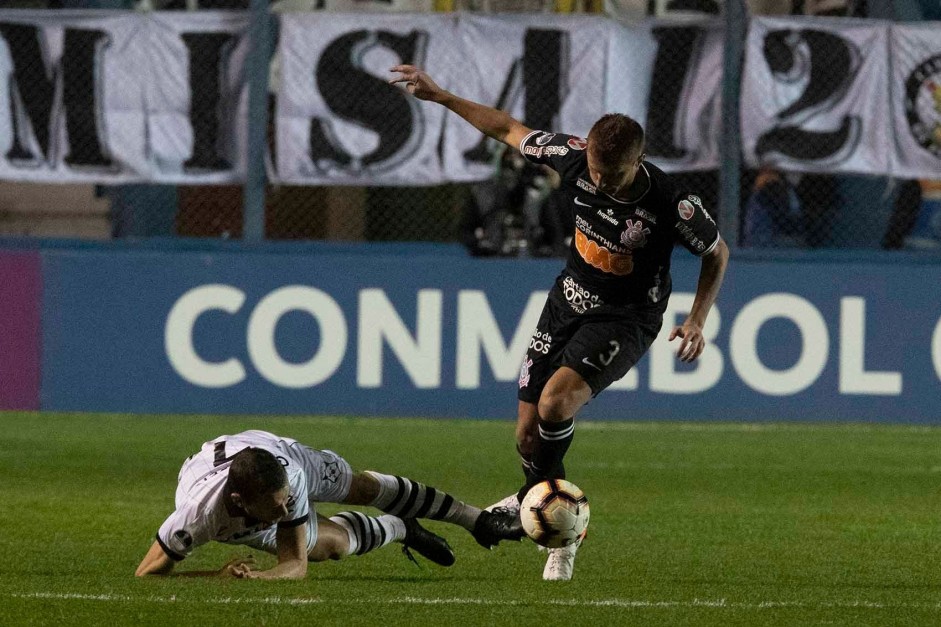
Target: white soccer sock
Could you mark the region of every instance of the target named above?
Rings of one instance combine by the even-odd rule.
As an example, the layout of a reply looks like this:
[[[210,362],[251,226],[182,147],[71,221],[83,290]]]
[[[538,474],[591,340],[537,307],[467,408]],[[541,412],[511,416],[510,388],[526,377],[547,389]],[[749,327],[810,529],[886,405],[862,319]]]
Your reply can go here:
[[[474,525],[481,512],[479,508],[465,504],[446,493],[403,477],[388,475],[372,471],[365,471],[378,481],[380,487],[378,496],[370,505],[390,514],[404,518],[425,518],[440,520],[461,526],[470,531],[474,530]]]
[[[394,516],[388,515],[377,517],[370,517],[359,512],[342,512],[330,518],[331,521],[341,526],[347,531],[349,539],[349,550],[347,555],[360,555],[384,546],[390,542],[404,540],[406,533],[405,526],[402,520]]]

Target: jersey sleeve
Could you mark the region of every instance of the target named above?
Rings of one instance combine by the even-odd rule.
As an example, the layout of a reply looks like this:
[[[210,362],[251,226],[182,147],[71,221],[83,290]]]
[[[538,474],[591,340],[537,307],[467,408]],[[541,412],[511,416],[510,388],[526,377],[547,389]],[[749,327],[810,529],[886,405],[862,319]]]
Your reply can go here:
[[[687,250],[700,257],[710,252],[718,245],[719,233],[715,221],[705,209],[698,195],[682,192],[675,195],[672,204],[673,219],[675,223],[674,228],[678,238]]]
[[[564,179],[577,176],[584,163],[585,156],[584,151],[587,143],[584,139],[571,135],[534,130],[523,138],[518,149],[529,162],[548,166],[557,172]]]
[[[197,547],[207,543],[210,539],[209,531],[206,525],[201,523],[201,518],[196,510],[191,508],[176,510],[166,519],[157,532],[156,540],[167,555],[175,561],[181,561],[186,557]]]
[[[288,500],[288,514],[278,523],[278,527],[289,528],[306,523],[311,516],[306,474],[302,468],[293,463],[286,467],[290,489],[290,494]]]

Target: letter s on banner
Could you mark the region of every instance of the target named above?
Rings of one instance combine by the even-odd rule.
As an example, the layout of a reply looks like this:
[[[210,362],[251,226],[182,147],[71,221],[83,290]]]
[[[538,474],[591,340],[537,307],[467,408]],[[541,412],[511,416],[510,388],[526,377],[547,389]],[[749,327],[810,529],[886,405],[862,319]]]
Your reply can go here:
[[[211,284],[191,289],[178,299],[169,312],[165,328],[165,352],[171,365],[177,373],[188,382],[202,387],[215,388],[229,387],[242,381],[245,377],[245,369],[239,360],[233,357],[222,362],[214,363],[206,361],[198,355],[193,344],[193,329],[196,321],[203,313],[215,309],[219,309],[231,314],[237,313],[245,301],[245,294],[241,290],[227,285]]]

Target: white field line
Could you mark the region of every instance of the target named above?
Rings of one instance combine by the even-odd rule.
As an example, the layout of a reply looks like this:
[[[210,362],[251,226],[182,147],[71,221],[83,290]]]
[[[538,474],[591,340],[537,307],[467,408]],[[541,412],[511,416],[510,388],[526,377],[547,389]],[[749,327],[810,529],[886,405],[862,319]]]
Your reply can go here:
[[[173,604],[188,603],[218,605],[260,604],[294,606],[326,604],[333,606],[340,605],[418,605],[512,607],[523,607],[536,604],[570,607],[659,608],[708,608],[756,610],[785,608],[814,609],[902,609],[941,610],[941,603],[886,603],[862,600],[831,602],[787,601],[736,602],[725,599],[695,599],[683,601],[665,601],[618,599],[584,600],[546,599],[530,602],[524,601],[475,598],[425,598],[408,596],[389,599],[336,599],[273,597],[228,597],[204,599],[182,599],[175,596],[146,596],[138,597],[129,595],[66,593],[30,593],[7,595],[12,598],[46,600],[69,600],[111,602],[142,602],[160,604]]]

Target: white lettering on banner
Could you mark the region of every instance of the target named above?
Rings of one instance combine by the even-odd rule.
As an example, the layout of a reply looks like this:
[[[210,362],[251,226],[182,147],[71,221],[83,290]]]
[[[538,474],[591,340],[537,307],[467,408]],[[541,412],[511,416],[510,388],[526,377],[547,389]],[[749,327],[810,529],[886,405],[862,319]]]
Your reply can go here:
[[[481,348],[486,357],[496,381],[515,381],[519,373],[520,361],[525,354],[531,332],[536,326],[548,292],[532,292],[508,346],[503,341],[503,336],[490,308],[486,293],[482,291],[465,290],[458,293],[458,319],[456,359],[456,388],[461,389],[478,389],[480,385],[481,361]]]
[[[342,362],[347,344],[347,325],[341,309],[332,297],[319,289],[297,285],[281,287],[272,292],[259,302],[249,318],[247,341],[249,355],[255,368],[267,381],[282,387],[297,389],[315,386],[331,377]],[[320,344],[315,354],[308,361],[296,364],[284,360],[278,352],[275,342],[275,333],[278,321],[290,311],[301,311],[307,313],[317,321],[320,331]]]
[[[932,360],[937,377],[941,382],[941,319],[939,319],[935,327],[932,338],[932,346],[931,350],[932,356]]]
[[[676,367],[678,363],[676,355],[680,338],[671,343],[668,339],[674,325],[681,323],[680,317],[685,317],[692,309],[695,294],[685,293],[673,293],[664,316],[664,324],[657,339],[651,347],[650,372],[649,386],[651,391],[674,394],[692,394],[708,390],[717,384],[723,375],[724,363],[722,354],[713,343],[720,328],[721,318],[717,307],[713,307],[703,330],[703,336],[706,341],[705,349],[697,361],[693,363],[694,369],[688,372],[677,372]]]
[[[755,391],[774,396],[780,396],[798,393],[814,383],[825,368],[829,350],[829,339],[825,321],[815,306],[805,299],[796,295],[784,293],[771,293],[757,298],[742,308],[732,326],[729,347],[733,365],[740,378]],[[766,367],[761,361],[757,351],[757,335],[763,324],[774,318],[784,318],[793,322],[800,331],[802,342],[799,358],[792,367],[782,370],[774,370]]]
[[[843,394],[886,395],[900,395],[902,391],[902,375],[898,372],[882,371],[865,371],[865,300],[860,297],[845,297],[841,301],[839,391]]]
[[[328,293],[312,287],[292,284],[273,291],[260,300],[247,319],[246,339],[249,361],[262,378],[279,387],[295,389],[314,387],[333,377],[348,354],[348,326],[343,308]],[[735,317],[729,333],[728,358],[741,381],[759,393],[776,396],[797,394],[817,382],[828,362],[830,338],[824,317],[810,301],[791,293],[770,293],[748,302]],[[374,288],[359,291],[356,384],[363,389],[384,386],[384,346],[388,346],[417,389],[441,389],[442,358],[443,296],[440,289],[418,290],[414,332],[405,324],[384,290]],[[514,382],[546,297],[546,291],[532,291],[507,343],[483,290],[461,290],[456,297],[455,389],[479,390],[485,360],[496,382]],[[217,310],[233,316],[243,307],[247,294],[231,285],[209,284],[186,291],[169,310],[164,331],[165,356],[176,373],[188,383],[205,388],[226,388],[246,380],[246,365],[234,356],[211,362],[197,353],[194,332],[201,315]],[[692,394],[712,390],[725,376],[724,356],[715,343],[722,325],[720,313],[714,308],[703,331],[707,346],[697,362],[681,369],[675,355],[677,346],[667,340],[670,330],[692,307],[694,294],[677,292],[672,295],[661,332],[649,351],[649,391],[667,394]],[[845,297],[840,300],[838,378],[840,395],[900,396],[904,380],[900,372],[866,370],[865,355],[866,306],[862,297]],[[284,360],[276,344],[276,328],[282,318],[291,311],[307,313],[319,326],[319,340],[312,357],[300,364]],[[760,360],[758,339],[763,325],[777,317],[792,322],[801,335],[797,362],[784,369],[771,369]],[[931,357],[937,377],[941,381],[941,319],[934,328],[931,344]],[[611,386],[611,390],[638,390],[639,376],[636,368]]]
[[[412,337],[383,290],[379,289],[365,289],[359,293],[359,329],[357,375],[357,384],[364,388],[376,388],[382,385],[383,364],[382,353],[383,339],[386,340],[417,388],[439,388],[441,381],[441,346],[442,294],[440,290],[425,289],[418,292],[417,322],[417,339]]]
[[[221,310],[233,315],[239,310],[245,301],[245,293],[238,289],[227,285],[211,284],[191,289],[178,299],[168,314],[164,336],[165,352],[172,367],[184,380],[198,386],[210,388],[220,388],[235,385],[245,378],[246,372],[239,360],[233,357],[218,363],[209,362],[198,356],[193,343],[193,331],[196,321],[202,314],[212,310]]]

